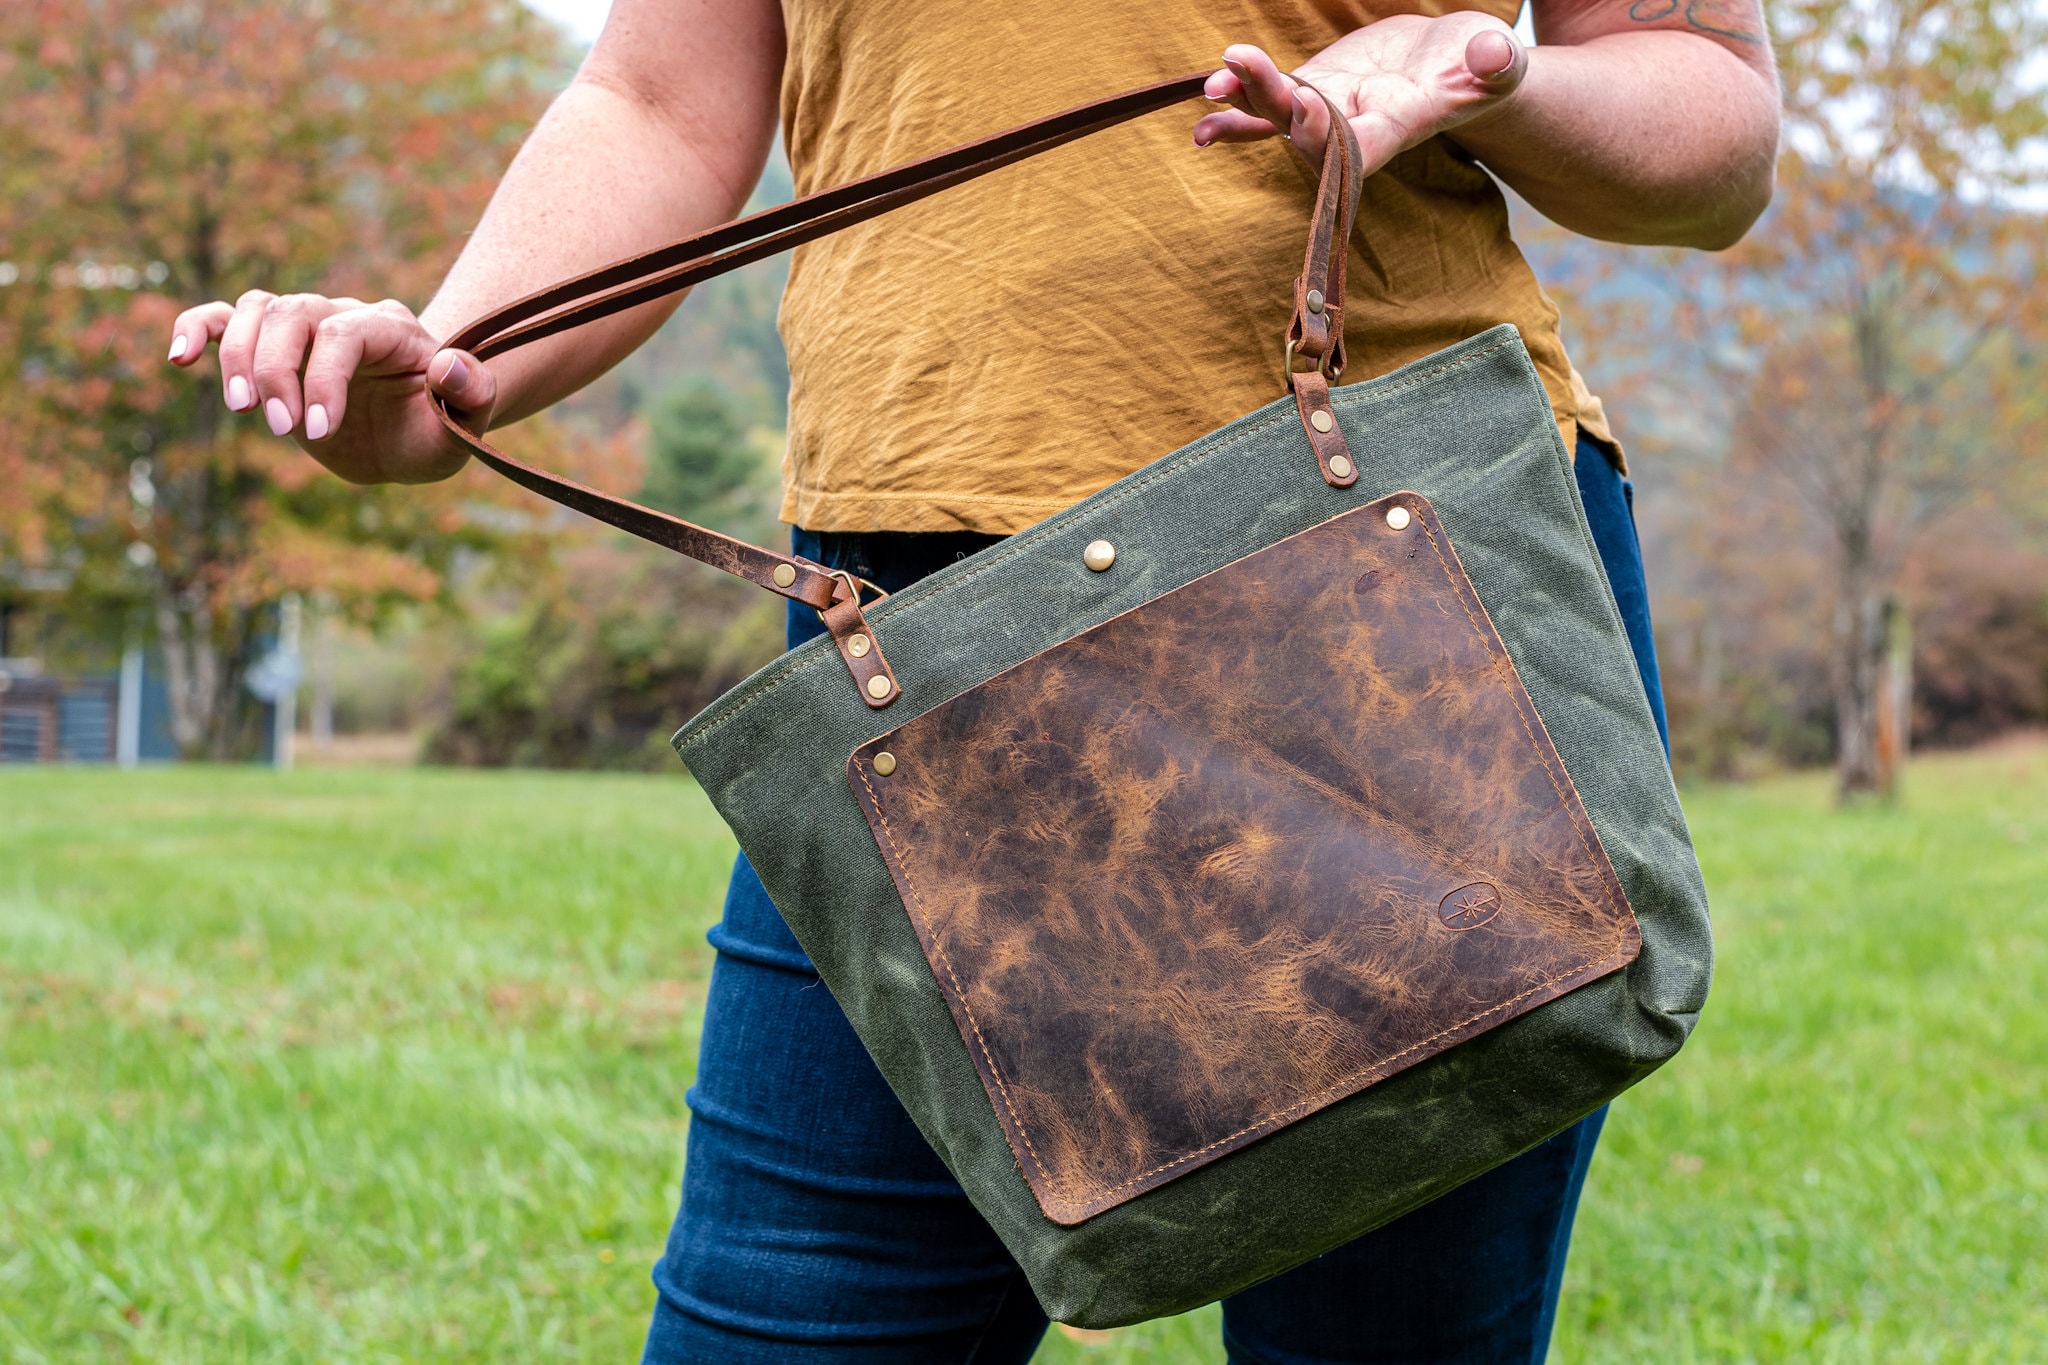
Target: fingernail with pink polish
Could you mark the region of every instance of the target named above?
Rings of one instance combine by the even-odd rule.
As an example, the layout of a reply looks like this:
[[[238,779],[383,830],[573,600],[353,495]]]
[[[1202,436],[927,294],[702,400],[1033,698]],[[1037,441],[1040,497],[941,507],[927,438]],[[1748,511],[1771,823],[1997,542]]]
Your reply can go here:
[[[293,424],[289,410],[280,398],[270,398],[265,405],[265,417],[270,430],[274,435],[283,436],[291,430]]]
[[[329,434],[329,420],[327,412],[323,405],[313,404],[308,407],[305,420],[305,435],[312,440],[322,440]]]
[[[237,375],[229,379],[227,389],[228,406],[233,410],[238,412],[246,410],[254,404],[253,395],[248,381],[245,377]]]
[[[183,357],[187,352],[189,345],[189,338],[182,334],[174,336],[169,352],[169,359],[175,361]]]

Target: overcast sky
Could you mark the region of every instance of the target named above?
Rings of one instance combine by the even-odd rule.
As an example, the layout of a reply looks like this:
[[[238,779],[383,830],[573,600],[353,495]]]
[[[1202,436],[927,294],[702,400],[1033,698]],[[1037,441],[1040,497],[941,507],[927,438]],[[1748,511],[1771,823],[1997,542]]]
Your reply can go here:
[[[593,40],[600,30],[610,6],[610,0],[527,0],[529,6],[559,23],[577,40],[586,44]]]

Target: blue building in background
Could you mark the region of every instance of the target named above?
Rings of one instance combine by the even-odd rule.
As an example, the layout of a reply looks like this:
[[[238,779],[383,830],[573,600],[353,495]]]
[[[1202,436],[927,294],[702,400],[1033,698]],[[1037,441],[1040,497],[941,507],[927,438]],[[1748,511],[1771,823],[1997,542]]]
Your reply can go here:
[[[160,660],[137,647],[127,652],[118,673],[51,673],[38,658],[0,656],[0,763],[82,762],[132,764],[175,760],[179,754],[170,729],[169,701]]]
[[[87,627],[69,631],[49,585],[0,564],[0,586],[15,590],[0,596],[0,764],[106,763],[124,766],[177,760],[180,756],[173,734],[167,670],[155,645],[132,642],[117,655]],[[243,688],[256,705],[259,742],[253,761],[290,767],[300,682],[300,600],[288,593],[277,605],[275,630],[258,635]],[[325,717],[316,705],[315,743],[323,741]],[[41,644],[52,643],[61,663],[54,666]]]

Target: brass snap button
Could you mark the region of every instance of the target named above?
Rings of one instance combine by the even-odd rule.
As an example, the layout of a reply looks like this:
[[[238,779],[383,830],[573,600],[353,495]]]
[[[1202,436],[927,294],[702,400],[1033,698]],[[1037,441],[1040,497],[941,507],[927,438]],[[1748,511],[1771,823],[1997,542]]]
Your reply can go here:
[[[1084,565],[1091,571],[1099,573],[1106,571],[1114,564],[1117,552],[1113,544],[1106,540],[1098,539],[1088,544],[1084,549],[1083,558]]]
[[[776,566],[772,572],[772,580],[776,586],[787,588],[793,584],[797,576],[797,571],[793,565],[783,563]]]
[[[1334,420],[1329,412],[1318,408],[1310,413],[1310,424],[1316,432],[1326,434],[1330,432],[1334,425]]]
[[[886,751],[880,751],[873,758],[872,765],[875,772],[879,775],[885,777],[892,775],[897,767],[897,760],[893,753]]]
[[[1390,528],[1396,531],[1403,531],[1410,525],[1412,518],[1410,511],[1404,506],[1396,505],[1388,510],[1386,514],[1386,521]]]
[[[879,701],[889,695],[891,685],[889,678],[882,674],[877,674],[869,678],[865,686],[868,695]]]
[[[1330,471],[1337,478],[1342,479],[1350,477],[1353,472],[1352,462],[1346,457],[1342,455],[1332,456],[1329,462]]]
[[[1306,301],[1309,312],[1320,314],[1323,310],[1325,302],[1322,292],[1318,290],[1312,289],[1307,292]]]
[[[854,658],[863,658],[870,652],[871,642],[868,636],[864,634],[856,634],[849,638],[847,644],[848,651]]]

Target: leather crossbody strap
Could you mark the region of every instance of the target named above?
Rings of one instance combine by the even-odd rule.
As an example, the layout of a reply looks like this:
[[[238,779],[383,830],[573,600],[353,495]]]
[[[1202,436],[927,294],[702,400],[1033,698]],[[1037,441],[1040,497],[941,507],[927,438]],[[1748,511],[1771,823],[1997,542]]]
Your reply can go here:
[[[712,228],[533,293],[470,323],[445,344],[485,359],[675,292],[1123,122],[1201,95],[1209,74],[1206,70],[1110,96]],[[885,707],[901,693],[861,614],[858,586],[849,578],[803,558],[780,554],[571,481],[507,455],[465,428],[437,397],[436,409],[447,430],[487,466],[533,492],[821,611],[868,705]],[[1345,261],[1361,185],[1358,145],[1340,111],[1318,92],[1329,107],[1332,124],[1287,342],[1287,379],[1326,481],[1347,487],[1358,475],[1329,409],[1328,384],[1342,372],[1342,316]],[[1296,356],[1313,362],[1312,369],[1294,373]]]

